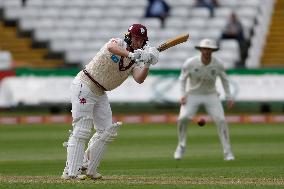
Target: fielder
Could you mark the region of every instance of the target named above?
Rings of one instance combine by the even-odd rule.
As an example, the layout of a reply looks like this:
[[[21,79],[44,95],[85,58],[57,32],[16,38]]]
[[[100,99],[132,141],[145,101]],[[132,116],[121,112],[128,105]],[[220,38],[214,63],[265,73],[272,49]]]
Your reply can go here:
[[[180,77],[181,85],[181,96],[180,100],[181,106],[178,121],[178,144],[174,155],[174,159],[178,160],[182,158],[185,151],[186,143],[188,118],[191,121],[198,109],[200,105],[204,105],[207,112],[212,118],[216,125],[219,137],[223,148],[224,156],[224,160],[234,160],[234,156],[231,149],[228,127],[225,120],[224,111],[215,86],[217,75],[221,78],[222,83],[226,96],[228,109],[233,106],[233,102],[229,87],[229,82],[222,63],[220,60],[212,56],[213,52],[218,50],[216,42],[210,39],[203,39],[196,47],[202,54],[188,59],[187,59],[182,68]]]
[[[122,123],[112,123],[112,113],[106,92],[115,89],[125,81],[131,74],[135,81],[140,84],[144,82],[148,74],[150,65],[158,63],[159,53],[157,49],[146,45],[148,40],[147,32],[147,28],[140,24],[132,24],[125,35],[125,39],[113,38],[103,46],[95,56],[75,78],[71,86],[71,93],[72,113],[73,123],[72,121],[73,130],[66,145],[67,149],[67,157],[66,166],[62,175],[62,179],[97,179],[103,177],[97,171],[104,152],[108,143],[114,140],[117,134],[118,129]],[[85,145],[91,135],[93,126],[96,132],[88,143],[88,147],[85,153]],[[82,175],[82,168],[87,173]]]

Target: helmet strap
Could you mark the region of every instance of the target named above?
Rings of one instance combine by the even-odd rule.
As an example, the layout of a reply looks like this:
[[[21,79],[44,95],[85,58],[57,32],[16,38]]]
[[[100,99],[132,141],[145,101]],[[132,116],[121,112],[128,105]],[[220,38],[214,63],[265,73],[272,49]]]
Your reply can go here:
[[[132,46],[131,45],[132,40],[131,42],[131,40],[132,38],[130,33],[129,32],[125,34],[125,36],[124,40],[127,44],[130,49],[130,52],[133,52],[134,50]],[[147,42],[145,39],[144,42],[142,46],[143,49],[144,47],[147,43]]]
[[[129,48],[130,46],[132,50],[133,48],[131,46],[131,37],[130,33],[126,33],[125,36],[124,40],[128,46]]]

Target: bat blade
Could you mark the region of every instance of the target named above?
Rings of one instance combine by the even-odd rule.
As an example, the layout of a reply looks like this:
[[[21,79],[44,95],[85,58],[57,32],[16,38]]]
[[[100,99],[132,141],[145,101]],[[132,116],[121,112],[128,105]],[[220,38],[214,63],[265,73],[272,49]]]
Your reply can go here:
[[[162,44],[156,49],[160,52],[161,52],[167,49],[177,45],[179,44],[187,41],[189,37],[189,34],[184,34],[180,35],[174,38],[168,40]]]

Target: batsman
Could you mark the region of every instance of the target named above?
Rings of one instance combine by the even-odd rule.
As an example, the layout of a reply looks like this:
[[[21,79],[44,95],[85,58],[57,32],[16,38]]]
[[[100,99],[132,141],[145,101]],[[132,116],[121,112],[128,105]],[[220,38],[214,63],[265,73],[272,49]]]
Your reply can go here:
[[[72,124],[73,128],[68,141],[65,146],[67,147],[67,161],[62,176],[63,179],[98,179],[102,177],[97,171],[98,167],[108,144],[116,138],[118,130],[121,125],[121,122],[115,123],[112,122],[112,113],[109,101],[107,96],[106,91],[111,91],[119,86],[131,75],[136,82],[140,84],[144,82],[148,74],[150,66],[156,64],[159,58],[159,52],[156,48],[147,45],[148,40],[147,29],[144,25],[138,24],[134,24],[129,27],[124,39],[116,38],[112,38],[104,45],[90,62],[86,66],[83,70],[79,72],[72,82],[71,89],[72,117],[73,119]],[[93,128],[97,131],[91,138],[85,152],[85,145],[91,136]]]
[[[228,126],[225,119],[224,112],[215,84],[218,76],[220,78],[226,95],[228,109],[232,107],[234,102],[230,91],[228,78],[225,72],[224,63],[218,58],[211,54],[219,49],[214,40],[210,39],[203,39],[196,47],[200,52],[200,54],[191,58],[187,59],[182,67],[180,78],[181,86],[181,93],[180,104],[181,102],[180,113],[178,119],[178,144],[174,154],[174,159],[179,160],[183,157],[185,151],[187,135],[187,130],[188,118],[191,122],[199,107],[203,105],[208,113],[212,118],[216,125],[220,140],[223,148],[224,160],[230,161],[235,159],[231,149]]]

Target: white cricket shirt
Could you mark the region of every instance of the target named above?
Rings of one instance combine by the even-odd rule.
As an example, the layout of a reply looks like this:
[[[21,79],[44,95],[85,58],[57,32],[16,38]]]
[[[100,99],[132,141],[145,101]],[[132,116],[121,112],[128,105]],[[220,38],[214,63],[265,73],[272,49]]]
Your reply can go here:
[[[221,60],[213,56],[210,63],[206,65],[201,62],[201,55],[197,56],[193,57],[186,60],[182,67],[180,78],[181,82],[181,94],[184,96],[188,94],[208,94],[217,93],[216,86],[216,80],[218,76],[220,77],[225,93],[227,99],[232,99],[230,91],[228,78]]]

